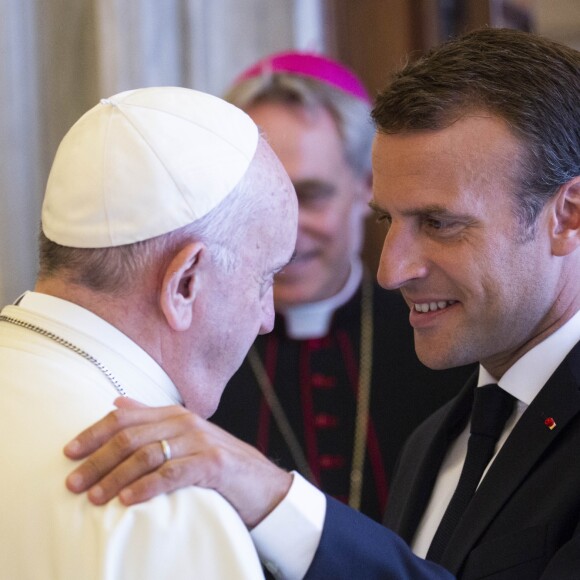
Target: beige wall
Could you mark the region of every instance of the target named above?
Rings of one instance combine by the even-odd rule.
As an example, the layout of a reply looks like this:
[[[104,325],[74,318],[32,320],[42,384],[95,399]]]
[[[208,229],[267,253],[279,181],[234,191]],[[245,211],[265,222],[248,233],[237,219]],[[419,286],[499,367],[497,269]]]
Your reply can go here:
[[[532,4],[536,15],[537,29],[539,33],[559,41],[580,50],[580,0],[537,0]]]

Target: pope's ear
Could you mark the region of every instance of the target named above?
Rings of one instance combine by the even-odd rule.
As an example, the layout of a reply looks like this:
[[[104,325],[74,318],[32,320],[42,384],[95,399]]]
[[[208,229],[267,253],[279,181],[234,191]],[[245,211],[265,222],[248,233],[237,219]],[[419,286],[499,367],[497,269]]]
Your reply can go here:
[[[184,331],[190,327],[192,320],[192,311],[198,290],[200,261],[207,258],[205,245],[199,242],[189,244],[180,250],[170,261],[163,274],[162,285],[160,297],[160,306],[169,326],[176,331]]]
[[[552,215],[551,240],[552,251],[555,256],[565,256],[570,254],[580,246],[580,175],[561,186],[554,199]]]

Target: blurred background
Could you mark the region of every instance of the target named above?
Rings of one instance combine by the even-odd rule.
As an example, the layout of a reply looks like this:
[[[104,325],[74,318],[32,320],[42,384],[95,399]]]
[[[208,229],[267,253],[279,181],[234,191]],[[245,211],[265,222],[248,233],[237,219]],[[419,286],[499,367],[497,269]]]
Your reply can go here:
[[[36,272],[36,241],[44,186],[58,142],[79,116],[103,98],[124,90],[145,86],[174,85],[185,86],[221,95],[238,73],[259,58],[274,51],[296,48],[324,53],[343,61],[359,74],[373,96],[386,84],[390,71],[449,37],[483,25],[534,31],[580,49],[580,0],[0,0],[0,303],[12,302],[22,291],[32,288]],[[375,270],[382,242],[381,235],[369,220],[364,258]]]

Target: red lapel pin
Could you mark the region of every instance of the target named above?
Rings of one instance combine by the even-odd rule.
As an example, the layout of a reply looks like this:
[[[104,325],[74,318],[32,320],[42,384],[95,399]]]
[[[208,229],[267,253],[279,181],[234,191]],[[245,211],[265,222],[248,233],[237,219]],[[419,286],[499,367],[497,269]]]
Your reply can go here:
[[[549,417],[545,419],[544,423],[548,429],[552,430],[556,427],[556,423],[555,420],[551,417]]]

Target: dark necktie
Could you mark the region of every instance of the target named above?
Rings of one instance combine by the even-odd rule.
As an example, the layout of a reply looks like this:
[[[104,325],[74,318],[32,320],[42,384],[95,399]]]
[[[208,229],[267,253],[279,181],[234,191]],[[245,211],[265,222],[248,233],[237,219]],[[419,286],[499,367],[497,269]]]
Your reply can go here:
[[[474,401],[471,417],[471,434],[468,442],[467,453],[461,474],[455,491],[439,525],[427,554],[427,558],[438,563],[462,515],[474,494],[485,469],[493,455],[496,443],[503,430],[505,423],[513,410],[514,398],[496,385],[487,385],[475,389]]]

